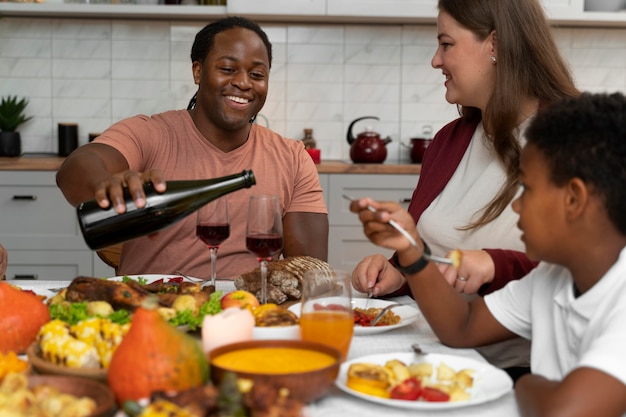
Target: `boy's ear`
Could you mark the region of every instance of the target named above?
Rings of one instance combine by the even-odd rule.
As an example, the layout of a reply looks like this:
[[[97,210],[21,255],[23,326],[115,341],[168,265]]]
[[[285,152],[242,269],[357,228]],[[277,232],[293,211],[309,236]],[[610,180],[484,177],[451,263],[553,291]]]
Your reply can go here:
[[[584,212],[588,202],[589,195],[589,191],[585,182],[584,182],[579,178],[573,178],[568,183],[566,187],[565,200],[565,209],[568,220],[573,220],[581,216]]]

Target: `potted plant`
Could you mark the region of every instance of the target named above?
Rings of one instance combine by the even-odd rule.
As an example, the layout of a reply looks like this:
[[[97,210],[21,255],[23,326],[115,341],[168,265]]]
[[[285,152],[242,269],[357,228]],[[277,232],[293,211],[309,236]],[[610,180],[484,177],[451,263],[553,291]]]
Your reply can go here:
[[[8,96],[2,98],[0,102],[0,156],[17,156],[21,155],[21,140],[20,133],[16,130],[19,126],[32,118],[32,116],[25,116],[24,111],[28,104],[28,100],[23,98],[19,101],[17,96]]]

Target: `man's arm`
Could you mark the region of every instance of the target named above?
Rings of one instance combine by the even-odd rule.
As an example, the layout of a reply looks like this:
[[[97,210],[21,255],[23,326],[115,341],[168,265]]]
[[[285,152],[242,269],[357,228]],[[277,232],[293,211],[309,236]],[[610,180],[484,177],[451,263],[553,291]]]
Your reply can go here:
[[[515,392],[520,412],[524,417],[545,416],[549,417],[556,416],[581,417],[590,416],[621,417],[626,409],[626,386],[622,382],[599,370],[590,368],[579,368],[571,372],[562,382],[552,381],[538,375],[530,374],[521,377],[516,383]]]
[[[138,207],[142,207],[146,204],[143,183],[152,182],[157,192],[164,192],[166,188],[166,183],[159,170],[152,169],[141,173],[130,170],[127,161],[121,153],[111,146],[97,143],[90,143],[75,150],[65,161],[57,173],[56,178],[57,184],[70,204],[76,206],[82,202],[96,198],[101,208],[107,208],[112,203],[118,213],[125,213],[124,187],[128,187],[129,192]]]
[[[321,213],[295,212],[290,212],[285,215],[283,222],[284,248],[283,253],[284,257],[308,255],[322,260],[327,262],[328,256],[328,240],[329,226],[327,214]]]
[[[57,184],[70,204],[76,206],[80,203],[94,198],[96,190],[98,184],[106,180],[112,175],[116,173],[128,170],[129,166],[126,160],[121,153],[111,146],[95,143],[90,143],[75,150],[64,162],[56,175]]]

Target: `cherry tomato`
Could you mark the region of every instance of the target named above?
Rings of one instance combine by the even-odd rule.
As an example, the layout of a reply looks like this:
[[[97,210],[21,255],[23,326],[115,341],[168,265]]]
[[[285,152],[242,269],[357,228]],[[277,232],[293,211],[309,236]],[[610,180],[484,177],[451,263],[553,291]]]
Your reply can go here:
[[[354,323],[357,325],[368,327],[369,325],[370,327],[371,319],[369,316],[362,312],[355,310],[354,311]]]
[[[391,399],[406,400],[413,401],[418,399],[422,393],[422,389],[420,381],[414,377],[410,377],[394,387],[390,394]]]
[[[421,396],[424,401],[435,402],[446,402],[450,400],[450,395],[436,388],[432,387],[424,387],[421,392]]]
[[[183,277],[173,277],[168,279],[168,282],[181,283],[183,282]]]

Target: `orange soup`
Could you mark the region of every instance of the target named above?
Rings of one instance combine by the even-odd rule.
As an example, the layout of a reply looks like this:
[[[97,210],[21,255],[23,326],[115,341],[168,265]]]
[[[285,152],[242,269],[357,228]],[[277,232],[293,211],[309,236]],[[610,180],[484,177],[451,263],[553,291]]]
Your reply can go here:
[[[300,321],[300,327],[302,340],[324,344],[333,347],[341,352],[344,361],[347,357],[353,334],[354,321],[352,315],[346,312],[321,310],[302,314]]]
[[[225,353],[216,357],[212,360],[212,364],[226,370],[231,370],[237,372],[243,372],[261,374],[287,374],[313,371],[327,367],[335,363],[335,358],[328,354],[311,350],[295,348],[289,348],[269,347],[267,348],[255,348],[243,349]]]

